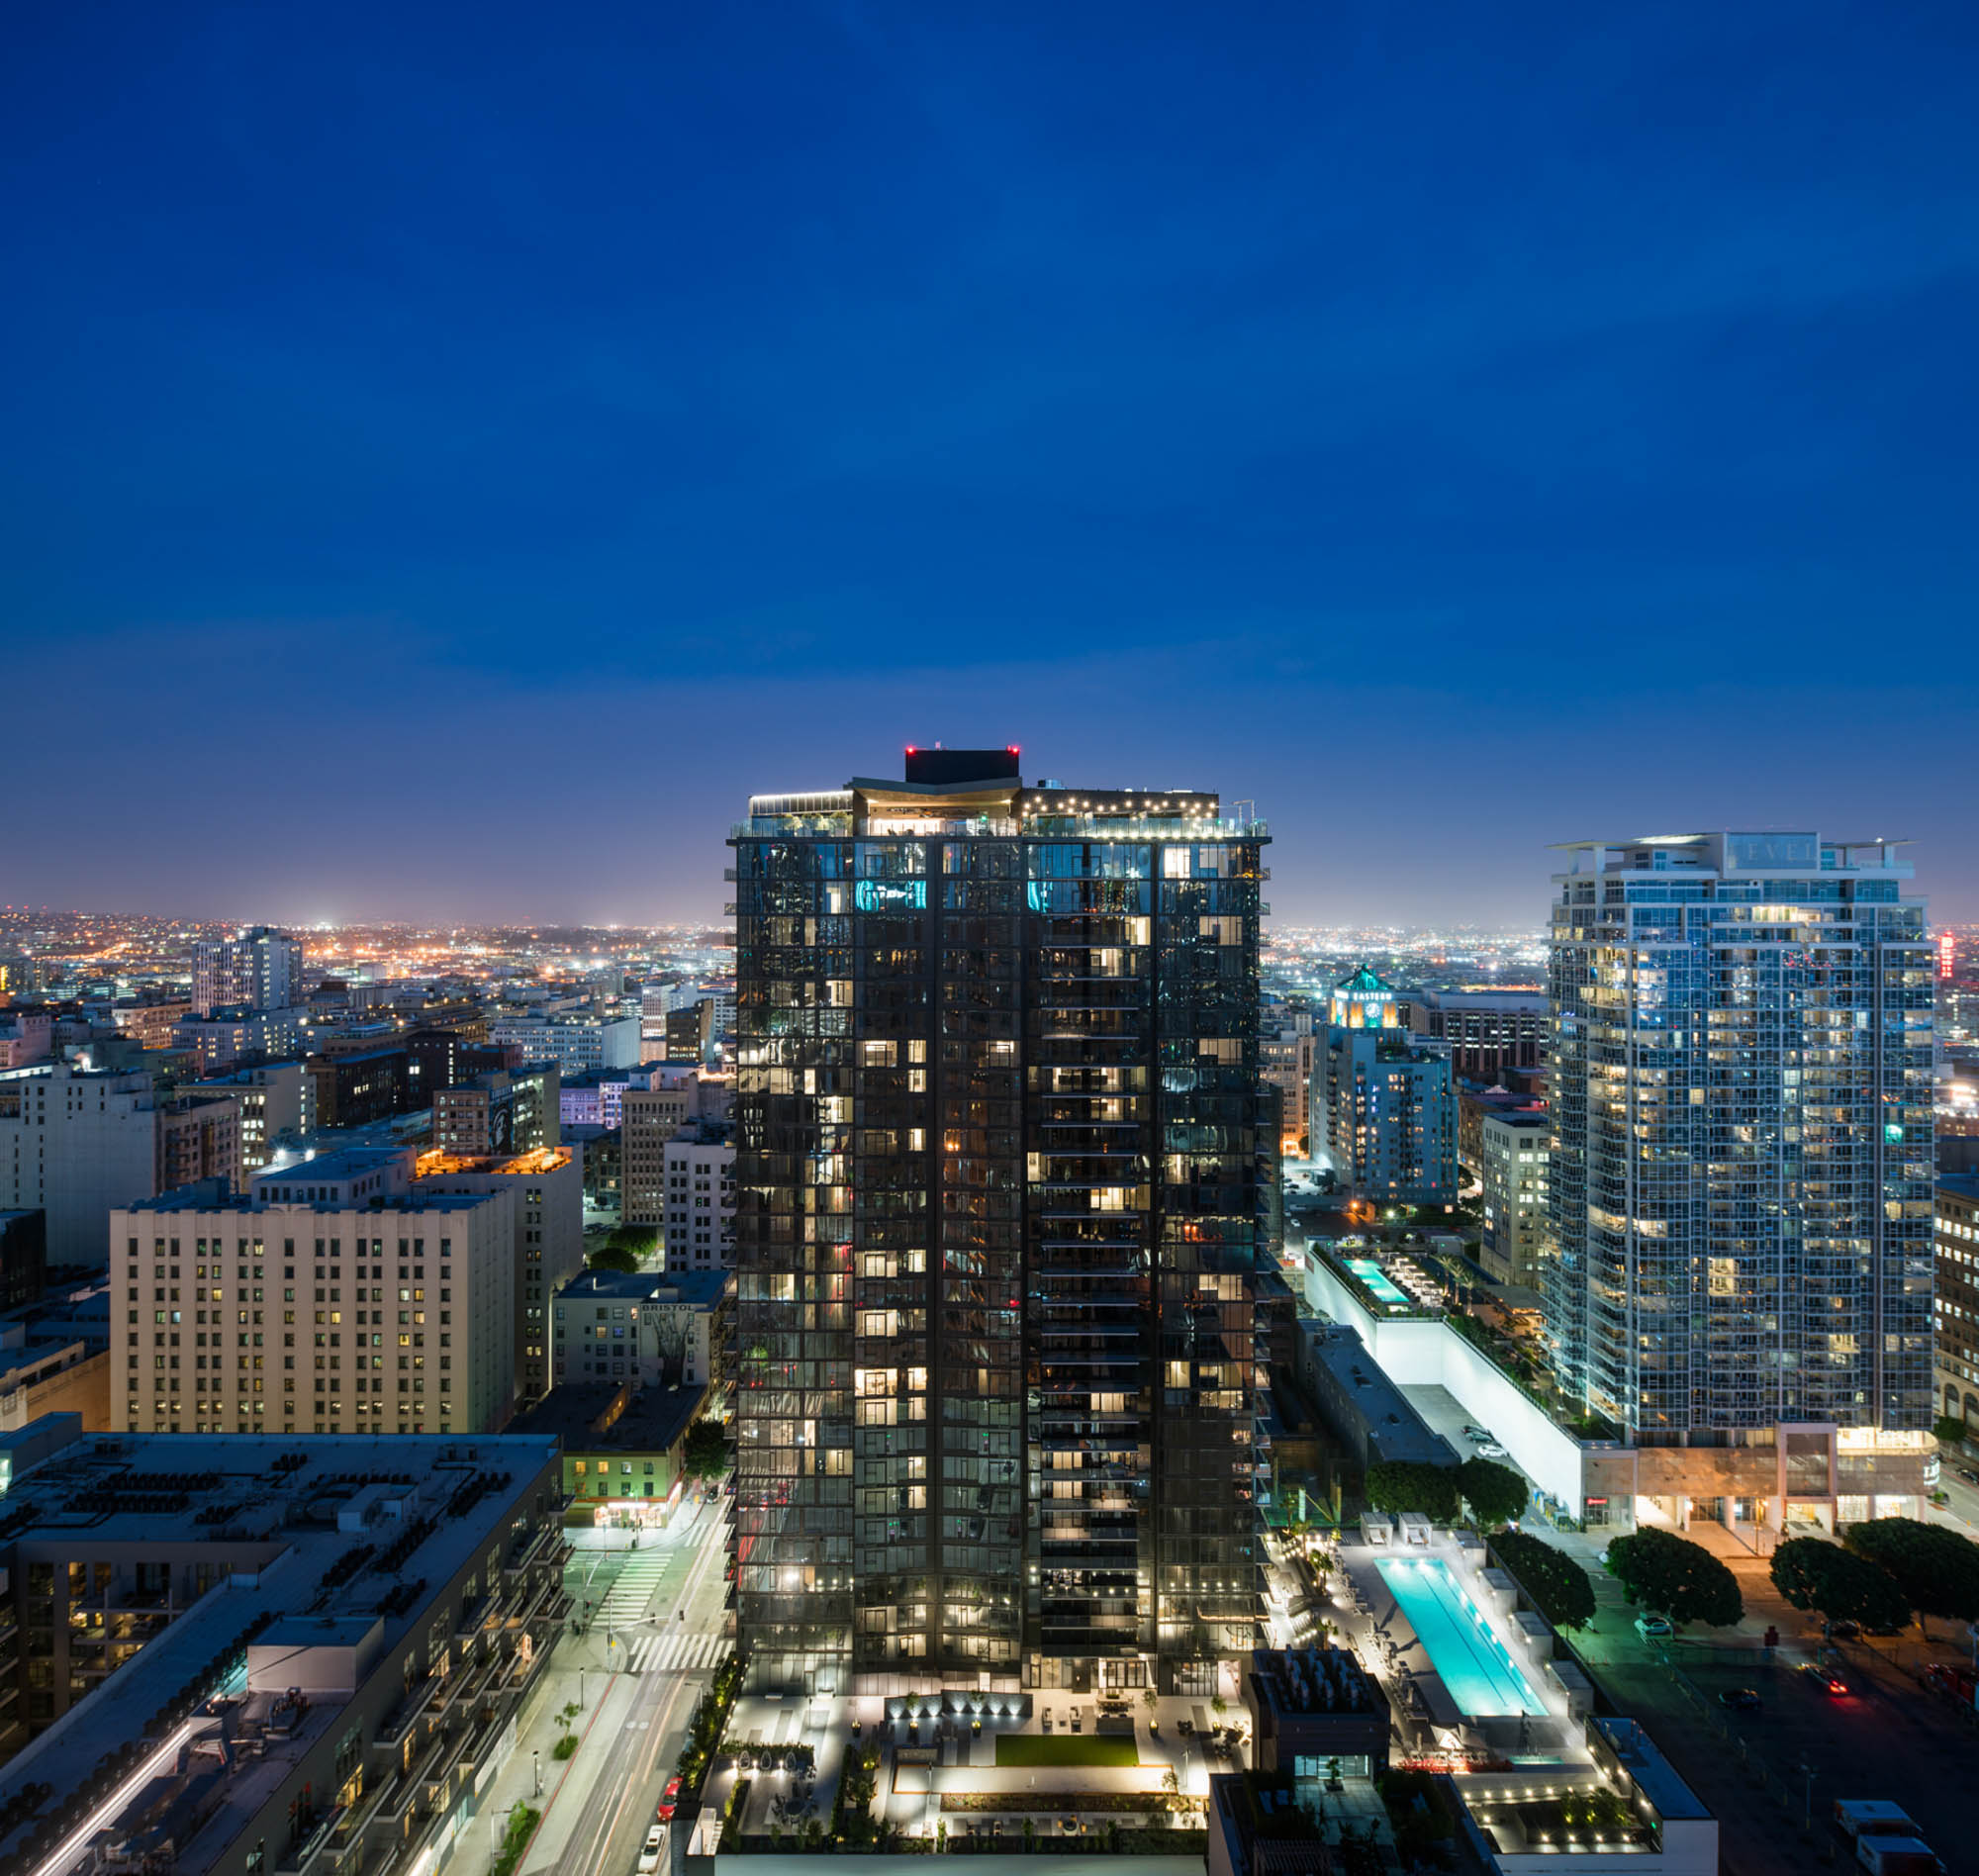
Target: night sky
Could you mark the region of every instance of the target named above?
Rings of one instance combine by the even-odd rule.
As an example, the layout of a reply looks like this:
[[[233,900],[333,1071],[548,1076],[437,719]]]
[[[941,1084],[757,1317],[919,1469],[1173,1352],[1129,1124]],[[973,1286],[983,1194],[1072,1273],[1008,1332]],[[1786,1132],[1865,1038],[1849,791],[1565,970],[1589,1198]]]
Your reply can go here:
[[[242,916],[649,919],[719,913],[724,834],[749,793],[895,772],[903,742],[1023,744],[1025,772],[1089,785],[1219,788],[1271,816],[1278,918],[1538,924],[1555,840],[1742,824],[1907,836],[1938,915],[1979,918],[1974,348],[1979,345],[1979,10],[1820,4],[1684,8],[950,6],[40,7],[15,14],[0,74],[0,624],[9,802],[0,815],[0,901]]]

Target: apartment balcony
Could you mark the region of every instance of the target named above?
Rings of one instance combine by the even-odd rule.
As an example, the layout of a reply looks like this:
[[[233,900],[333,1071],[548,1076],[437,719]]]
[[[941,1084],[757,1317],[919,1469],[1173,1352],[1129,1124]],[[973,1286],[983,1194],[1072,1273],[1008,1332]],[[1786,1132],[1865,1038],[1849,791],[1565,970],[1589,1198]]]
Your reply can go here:
[[[380,1725],[371,1741],[375,1747],[390,1748],[401,1744],[409,1732],[443,1690],[443,1682],[439,1676],[427,1675],[405,1694]]]

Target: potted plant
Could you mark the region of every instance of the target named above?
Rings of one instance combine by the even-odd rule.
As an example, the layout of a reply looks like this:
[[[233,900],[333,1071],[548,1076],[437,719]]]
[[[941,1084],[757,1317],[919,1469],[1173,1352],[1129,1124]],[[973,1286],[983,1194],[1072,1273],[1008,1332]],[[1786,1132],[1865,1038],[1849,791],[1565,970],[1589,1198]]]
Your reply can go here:
[[[1149,1729],[1151,1735],[1158,1734],[1159,1727],[1158,1704],[1158,1694],[1152,1686],[1143,1689],[1142,1700],[1149,1717]]]

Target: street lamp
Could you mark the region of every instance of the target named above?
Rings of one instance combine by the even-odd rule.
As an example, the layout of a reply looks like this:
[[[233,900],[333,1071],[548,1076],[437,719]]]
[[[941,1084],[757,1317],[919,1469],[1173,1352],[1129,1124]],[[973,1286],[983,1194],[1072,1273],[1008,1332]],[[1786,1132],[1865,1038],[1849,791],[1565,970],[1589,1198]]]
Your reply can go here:
[[[538,1749],[532,1749],[532,1763],[534,1790],[534,1796],[541,1797],[541,1791],[540,1754]]]

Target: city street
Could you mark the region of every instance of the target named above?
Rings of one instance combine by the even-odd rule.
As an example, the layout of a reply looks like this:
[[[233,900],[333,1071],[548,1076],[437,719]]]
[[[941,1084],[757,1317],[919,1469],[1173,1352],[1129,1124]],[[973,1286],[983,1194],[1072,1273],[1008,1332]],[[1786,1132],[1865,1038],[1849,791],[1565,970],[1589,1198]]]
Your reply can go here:
[[[595,1612],[589,1630],[561,1641],[551,1671],[520,1723],[516,1748],[483,1803],[478,1818],[439,1866],[435,1876],[481,1876],[516,1805],[533,1805],[543,1816],[518,1871],[616,1876],[631,1871],[684,1739],[688,1721],[729,1644],[723,1638],[726,1545],[719,1499],[681,1516],[671,1531],[643,1538],[638,1549],[576,1551],[565,1576],[580,1621],[587,1594]],[[553,1758],[564,1704],[584,1703],[574,1723],[579,1748],[567,1762]]]
[[[1782,1876],[1829,1862],[1836,1840],[1825,1820],[1837,1798],[1898,1797],[1937,1845],[1960,1842],[1967,1829],[1965,1787],[1973,1745],[1972,1718],[1921,1688],[1915,1673],[1926,1659],[1962,1659],[1970,1645],[1955,1625],[1935,1624],[1933,1643],[1909,1637],[1851,1643],[1828,1650],[1849,1692],[1836,1697],[1799,1669],[1823,1647],[1818,1621],[1791,1608],[1773,1591],[1764,1562],[1726,1543],[1713,1545],[1738,1577],[1747,1614],[1735,1631],[1696,1631],[1672,1645],[1643,1641],[1619,1583],[1598,1565],[1599,1537],[1556,1534],[1530,1520],[1532,1534],[1570,1551],[1589,1569],[1598,1599],[1596,1625],[1570,1639],[1620,1712],[1638,1719],[1721,1822],[1723,1867],[1733,1876]],[[1763,1704],[1755,1711],[1731,1711],[1718,1696],[1739,1687],[1754,1690]],[[1768,1651],[1762,1641],[1769,1625],[1777,1629],[1781,1645]]]

